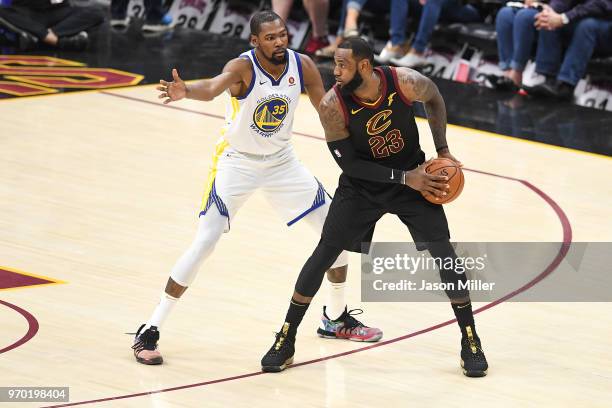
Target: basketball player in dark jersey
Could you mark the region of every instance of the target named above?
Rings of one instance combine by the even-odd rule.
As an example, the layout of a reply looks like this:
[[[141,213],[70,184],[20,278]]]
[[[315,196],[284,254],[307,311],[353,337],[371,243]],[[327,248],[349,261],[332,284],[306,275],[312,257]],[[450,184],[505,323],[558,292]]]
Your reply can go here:
[[[427,249],[434,258],[456,258],[442,205],[433,204],[424,199],[421,193],[426,191],[442,198],[447,190],[446,177],[427,174],[424,169],[428,163],[419,144],[419,137],[411,101],[420,101],[424,103],[438,156],[448,158],[460,164],[450,152],[446,140],[446,112],[444,102],[435,84],[430,79],[409,68],[373,67],[373,52],[367,42],[357,37],[345,39],[335,53],[335,70],[336,84],[321,101],[319,112],[329,149],[343,171],[323,228],[321,240],[299,274],[285,321],[272,346],[262,360],[262,371],[278,372],[293,361],[295,338],[298,327],[312,299],[320,287],[325,272],[343,249],[358,252],[368,253],[376,222],[386,213],[395,214],[408,228],[419,250]],[[488,365],[475,329],[473,314],[468,291],[464,289],[446,290],[461,331],[461,363],[465,376],[480,377],[486,375]],[[466,282],[465,274],[456,272],[443,263],[440,273],[443,283],[453,282],[455,288],[459,288],[458,281]]]

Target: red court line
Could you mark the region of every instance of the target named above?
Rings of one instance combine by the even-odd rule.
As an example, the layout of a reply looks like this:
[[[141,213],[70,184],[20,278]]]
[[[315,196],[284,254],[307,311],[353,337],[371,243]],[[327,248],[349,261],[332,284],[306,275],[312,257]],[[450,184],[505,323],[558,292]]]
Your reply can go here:
[[[497,300],[475,310],[474,314],[480,313],[497,305],[529,289],[552,273],[567,254],[572,241],[572,231],[570,222],[566,214],[552,198],[529,182],[524,180],[476,170],[471,171],[521,183],[534,192],[550,206],[558,217],[563,229],[563,238],[559,252],[545,270],[521,287]],[[89,404],[143,396],[203,386],[257,376],[265,373],[259,371],[246,374],[180,386],[132,394],[75,402],[66,404],[49,406],[44,408],[55,408]],[[341,357],[380,347],[417,336],[446,326],[454,323],[457,319],[452,319],[402,336],[367,346],[291,365],[293,368]],[[127,97],[127,99],[154,104],[163,107],[167,105],[158,104],[137,98]],[[218,117],[203,112],[191,111],[191,112],[208,116]],[[107,92],[102,92],[109,95],[118,96]],[[314,136],[308,137],[322,139]]]
[[[177,110],[186,112],[193,113],[218,119],[224,120],[225,116],[199,111],[185,108],[174,105],[165,105],[160,102],[156,102],[138,98],[116,93],[105,91],[100,91],[99,93],[107,95],[121,98],[138,102],[150,104],[155,106]],[[321,140],[325,140],[325,138],[294,131],[293,134],[299,135],[304,137],[316,139]]]
[[[31,339],[35,336],[39,329],[39,324],[36,318],[31,314],[27,311],[17,306],[7,302],[0,300],[0,304],[8,307],[14,310],[25,318],[28,323],[28,330],[24,336],[16,342],[4,348],[0,349],[0,354],[4,353],[18,347],[22,345]]]

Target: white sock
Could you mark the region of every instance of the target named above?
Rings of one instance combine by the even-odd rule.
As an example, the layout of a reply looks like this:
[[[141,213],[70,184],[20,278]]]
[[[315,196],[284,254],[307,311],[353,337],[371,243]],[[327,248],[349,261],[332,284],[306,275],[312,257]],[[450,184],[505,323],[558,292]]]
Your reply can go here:
[[[160,301],[156,307],[152,315],[144,329],[145,330],[152,326],[156,326],[159,330],[177,302],[178,298],[173,297],[164,292],[161,297]]]
[[[346,282],[337,283],[329,282],[328,300],[326,306],[326,314],[330,319],[334,320],[340,317],[344,311],[346,307],[345,296],[345,292]]]

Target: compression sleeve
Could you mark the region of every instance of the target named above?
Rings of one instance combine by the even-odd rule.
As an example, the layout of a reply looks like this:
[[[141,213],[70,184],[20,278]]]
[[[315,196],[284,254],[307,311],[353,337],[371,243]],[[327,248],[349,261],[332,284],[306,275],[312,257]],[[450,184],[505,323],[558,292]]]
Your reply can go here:
[[[384,183],[389,183],[404,184],[405,172],[401,170],[393,169],[380,165],[374,162],[362,159],[356,156],[354,148],[349,139],[345,138],[340,140],[326,143],[335,160],[344,173],[352,177],[358,178],[366,180]]]

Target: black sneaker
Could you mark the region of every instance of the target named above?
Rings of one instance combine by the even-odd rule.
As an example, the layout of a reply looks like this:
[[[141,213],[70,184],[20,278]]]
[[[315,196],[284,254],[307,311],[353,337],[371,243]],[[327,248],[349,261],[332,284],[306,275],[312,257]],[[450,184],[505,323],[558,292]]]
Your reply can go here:
[[[275,342],[270,349],[262,359],[261,361],[262,371],[267,372],[279,372],[283,370],[292,363],[295,351],[295,337],[288,334],[289,324],[285,322],[280,332],[276,334]]]
[[[82,31],[75,35],[60,37],[57,44],[58,48],[66,50],[82,51],[82,50],[86,49],[89,43],[88,32]]]
[[[487,375],[488,364],[486,358],[482,349],[480,339],[473,336],[472,329],[470,326],[466,326],[467,336],[464,336],[461,341],[461,366],[463,369],[463,374],[468,377],[483,377]]]
[[[158,365],[163,363],[163,359],[159,350],[157,350],[160,335],[156,326],[152,326],[143,332],[141,332],[145,325],[144,323],[139,328],[136,334],[132,348],[134,351],[134,355],[137,361],[140,363],[148,365]]]
[[[493,74],[485,75],[485,79],[489,82],[494,89],[501,91],[518,92],[519,88],[511,79],[505,76],[500,76]]]

